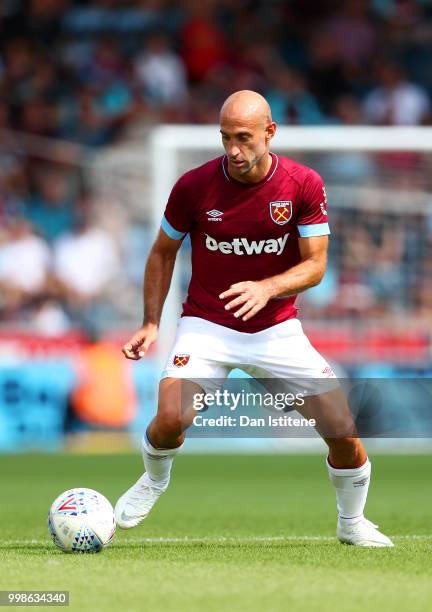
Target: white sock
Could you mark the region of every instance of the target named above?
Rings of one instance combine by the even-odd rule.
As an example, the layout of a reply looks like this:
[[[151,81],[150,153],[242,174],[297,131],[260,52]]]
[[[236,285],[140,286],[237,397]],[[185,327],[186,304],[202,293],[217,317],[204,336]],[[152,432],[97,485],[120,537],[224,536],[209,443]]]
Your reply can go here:
[[[172,449],[157,449],[152,446],[147,436],[146,432],[142,440],[142,453],[146,472],[151,480],[155,482],[160,487],[166,489],[169,483],[171,469],[174,457],[182,446]]]
[[[326,461],[330,479],[336,490],[337,506],[339,518],[342,522],[351,523],[356,523],[362,519],[367,497],[371,471],[371,464],[368,459],[363,465],[358,468],[348,469],[340,469],[332,467],[327,459]]]

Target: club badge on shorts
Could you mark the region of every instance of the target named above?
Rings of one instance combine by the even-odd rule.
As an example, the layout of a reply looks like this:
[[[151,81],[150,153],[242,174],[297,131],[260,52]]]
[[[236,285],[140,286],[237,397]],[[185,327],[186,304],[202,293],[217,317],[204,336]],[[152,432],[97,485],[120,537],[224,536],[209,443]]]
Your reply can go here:
[[[175,354],[173,360],[173,365],[177,367],[181,367],[185,366],[189,362],[190,356],[189,354]]]
[[[288,223],[291,218],[292,214],[292,201],[274,201],[269,203],[270,209],[270,217],[276,224],[281,225]]]

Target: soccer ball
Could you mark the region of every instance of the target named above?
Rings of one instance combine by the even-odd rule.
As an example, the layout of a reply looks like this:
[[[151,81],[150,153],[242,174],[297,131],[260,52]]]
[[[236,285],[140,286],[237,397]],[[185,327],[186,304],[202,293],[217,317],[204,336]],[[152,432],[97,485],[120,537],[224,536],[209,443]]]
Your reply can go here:
[[[116,528],[113,508],[109,501],[101,494],[94,490],[86,488],[74,488],[64,492],[56,498],[51,507],[48,516],[48,529],[54,543],[66,553],[95,553],[100,551],[113,540]]]

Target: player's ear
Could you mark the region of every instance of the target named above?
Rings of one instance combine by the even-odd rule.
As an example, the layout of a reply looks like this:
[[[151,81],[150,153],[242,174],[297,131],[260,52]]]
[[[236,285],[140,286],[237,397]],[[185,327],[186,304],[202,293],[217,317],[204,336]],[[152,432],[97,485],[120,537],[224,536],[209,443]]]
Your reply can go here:
[[[271,140],[273,137],[276,131],[276,123],[274,122],[272,122],[268,124],[266,128],[266,138],[267,140]]]

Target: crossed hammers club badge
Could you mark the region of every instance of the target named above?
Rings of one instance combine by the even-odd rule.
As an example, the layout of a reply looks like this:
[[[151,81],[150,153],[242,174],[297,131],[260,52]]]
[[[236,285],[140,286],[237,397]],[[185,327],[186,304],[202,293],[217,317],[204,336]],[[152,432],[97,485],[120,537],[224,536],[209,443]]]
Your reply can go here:
[[[177,367],[181,367],[185,366],[188,362],[190,358],[190,354],[175,354],[173,360],[173,365]]]
[[[288,223],[291,218],[292,214],[292,201],[274,201],[269,203],[270,209],[270,214],[271,218],[276,224],[281,225]]]

